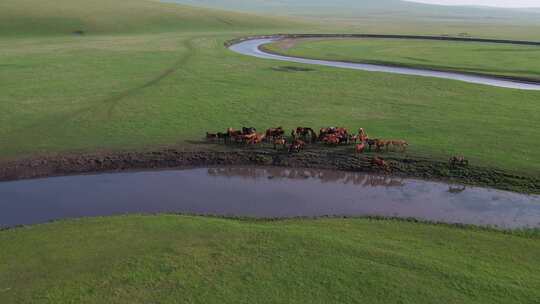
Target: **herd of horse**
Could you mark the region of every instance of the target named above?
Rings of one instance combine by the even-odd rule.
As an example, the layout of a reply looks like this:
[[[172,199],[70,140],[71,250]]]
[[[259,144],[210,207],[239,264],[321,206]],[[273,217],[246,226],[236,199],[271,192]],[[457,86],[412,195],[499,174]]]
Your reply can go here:
[[[312,128],[306,127],[299,127],[291,131],[289,138],[286,138],[286,132],[284,128],[280,127],[267,129],[266,132],[258,133],[256,129],[252,127],[243,127],[242,129],[236,130],[232,128],[228,128],[225,132],[211,133],[207,132],[205,137],[209,140],[222,140],[226,143],[233,143],[253,145],[259,144],[265,142],[272,142],[275,149],[288,149],[289,153],[298,152],[304,149],[307,144],[313,144],[319,142],[324,144],[333,146],[354,144],[356,153],[363,153],[367,148],[370,152],[373,148],[378,152],[387,151],[391,148],[401,152],[405,152],[408,146],[408,142],[404,140],[388,140],[376,138],[370,138],[364,129],[360,128],[357,134],[350,133],[346,128],[340,127],[336,127],[320,128],[318,135]]]
[[[271,128],[262,133],[258,133],[256,129],[252,127],[243,127],[242,129],[236,130],[232,128],[228,128],[225,132],[212,133],[206,132],[206,140],[221,141],[225,143],[234,143],[252,145],[271,142],[276,150],[283,150],[288,149],[288,153],[297,153],[304,149],[307,144],[321,143],[332,146],[354,144],[354,151],[358,154],[364,153],[366,150],[380,152],[392,150],[401,152],[405,152],[409,145],[407,141],[399,139],[390,139],[370,138],[364,129],[360,128],[356,134],[350,133],[346,128],[340,127],[334,127],[320,128],[318,135],[312,128],[306,127],[299,127],[292,130],[289,137],[286,137],[286,132],[283,127]],[[455,156],[449,159],[449,167],[465,167],[469,165],[469,161],[462,156]],[[389,163],[379,156],[374,156],[371,160],[372,165],[386,170],[390,169]]]

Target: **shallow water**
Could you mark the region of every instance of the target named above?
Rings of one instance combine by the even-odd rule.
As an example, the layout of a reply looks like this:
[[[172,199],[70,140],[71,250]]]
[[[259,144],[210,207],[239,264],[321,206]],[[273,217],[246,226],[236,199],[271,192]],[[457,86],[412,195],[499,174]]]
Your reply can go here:
[[[486,76],[480,76],[465,74],[454,72],[445,72],[428,70],[411,68],[394,67],[370,64],[350,63],[340,62],[336,61],[318,60],[290,57],[263,52],[259,47],[264,44],[271,43],[278,39],[253,39],[236,44],[231,46],[230,49],[235,52],[246,55],[260,58],[307,64],[327,66],[368,71],[377,72],[383,72],[410,75],[441,78],[456,80],[472,83],[507,88],[527,90],[540,90],[540,84],[529,83],[495,78]]]
[[[504,228],[531,227],[540,227],[540,197],[474,187],[467,188],[443,183],[337,171],[277,168],[226,167],[167,171],[120,173],[59,177],[0,183],[0,226],[9,226],[40,223],[55,219],[112,215],[128,213],[159,213],[163,212],[260,217],[287,217],[337,215],[360,216],[375,215],[379,216],[408,217],[441,222],[497,226]]]

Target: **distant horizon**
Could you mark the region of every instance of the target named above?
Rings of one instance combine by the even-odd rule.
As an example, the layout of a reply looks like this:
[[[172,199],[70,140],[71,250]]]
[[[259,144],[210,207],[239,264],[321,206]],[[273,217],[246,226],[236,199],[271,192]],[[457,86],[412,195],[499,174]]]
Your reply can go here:
[[[404,0],[402,1],[411,2],[439,5],[454,6],[483,6],[503,8],[540,8],[540,0]]]

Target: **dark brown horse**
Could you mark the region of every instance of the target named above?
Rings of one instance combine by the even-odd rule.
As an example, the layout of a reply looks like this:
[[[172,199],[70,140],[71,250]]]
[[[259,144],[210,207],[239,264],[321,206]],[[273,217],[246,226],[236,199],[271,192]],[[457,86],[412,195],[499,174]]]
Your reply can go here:
[[[454,156],[449,159],[449,166],[452,167],[463,166],[467,166],[469,165],[469,161],[463,156]]]
[[[266,130],[266,138],[270,140],[271,139],[282,137],[283,137],[285,133],[284,129],[280,126],[281,127],[274,128],[270,128]]]
[[[360,142],[362,143],[357,144],[355,150],[357,154],[360,154],[364,152],[366,146],[364,142]]]
[[[256,133],[256,128],[252,127],[243,127],[242,130],[242,134],[247,135]]]
[[[336,145],[340,144],[340,137],[337,135],[339,134],[327,134],[322,140],[325,144],[332,145]]]
[[[217,134],[218,140],[223,140],[224,142],[228,142],[230,138],[228,133],[226,133],[218,132]]]
[[[366,142],[368,146],[369,151],[371,151],[373,146],[377,146],[376,145],[378,141],[378,139],[367,139]]]
[[[317,141],[317,136],[315,132],[312,128],[306,127],[297,127],[296,130],[297,137],[298,136],[305,141],[309,142],[314,143]]]
[[[274,144],[274,149],[278,150],[276,149],[281,146],[281,147],[285,148],[286,147],[286,143],[287,143],[285,139],[286,138],[280,137],[282,138],[278,138],[274,139],[273,146]]]
[[[323,140],[326,136],[331,135],[336,135],[340,138],[346,138],[347,140],[345,141],[348,141],[348,130],[346,128],[338,127],[330,127],[326,128],[321,128],[319,132],[319,140]]]
[[[305,145],[305,142],[301,140],[297,139],[293,141],[289,148],[289,153],[295,152],[297,153],[304,149]]]
[[[218,139],[218,135],[213,133],[206,132],[206,139],[209,140],[214,140]]]

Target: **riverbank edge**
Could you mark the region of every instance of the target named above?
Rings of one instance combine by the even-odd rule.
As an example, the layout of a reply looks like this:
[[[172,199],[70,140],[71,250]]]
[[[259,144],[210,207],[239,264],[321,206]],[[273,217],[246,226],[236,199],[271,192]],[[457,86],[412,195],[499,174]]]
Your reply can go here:
[[[250,149],[236,148],[229,151],[184,151],[173,148],[166,149],[136,152],[102,152],[82,154],[70,154],[33,157],[10,161],[0,162],[0,182],[59,176],[143,170],[185,168],[215,166],[265,166],[324,169],[385,174],[402,177],[436,180],[467,185],[484,187],[529,194],[540,194],[540,177],[526,176],[508,172],[498,169],[475,166],[452,166],[446,162],[427,159],[410,158],[406,155],[383,155],[389,166],[389,170],[385,170],[372,164],[373,154],[363,155],[327,150],[310,150],[291,154],[284,151],[275,151],[271,149]]]
[[[540,42],[532,41],[514,40],[494,39],[472,38],[437,36],[409,35],[394,35],[372,34],[275,34],[271,35],[258,35],[241,37],[226,41],[223,45],[227,48],[239,43],[256,39],[318,39],[316,38],[327,39],[345,38],[356,39],[363,38],[386,39],[428,40],[442,41],[473,42],[507,44],[521,45],[540,46]],[[442,69],[425,66],[421,66],[393,63],[391,64],[383,62],[334,60],[332,60],[336,62],[356,64],[371,64],[389,67],[414,68],[422,69],[428,71],[432,71],[458,73],[474,76],[479,76],[499,80],[505,80],[529,84],[540,84],[538,79],[523,77],[494,74],[480,73],[455,69]],[[294,58],[316,60],[324,60],[324,59],[313,57],[307,57],[290,55],[278,52],[267,48],[263,45],[258,49],[264,52],[270,54]]]
[[[411,217],[375,216],[374,215],[356,216],[329,215],[317,216],[306,216],[261,218],[245,216],[237,216],[210,214],[163,212],[165,213],[135,213],[104,216],[81,217],[50,220],[42,223],[32,224],[24,224],[12,226],[0,226],[0,233],[16,231],[22,229],[34,229],[46,225],[58,223],[69,223],[84,222],[85,220],[100,219],[111,219],[125,217],[165,217],[169,216],[189,218],[203,218],[250,223],[295,222],[331,220],[353,220],[380,221],[415,224],[427,226],[437,226],[468,231],[473,231],[493,233],[498,233],[531,239],[540,239],[540,228],[503,228],[495,226],[484,226],[471,224],[453,223],[449,223],[437,221],[433,221]]]

